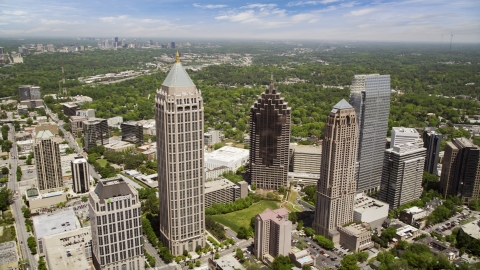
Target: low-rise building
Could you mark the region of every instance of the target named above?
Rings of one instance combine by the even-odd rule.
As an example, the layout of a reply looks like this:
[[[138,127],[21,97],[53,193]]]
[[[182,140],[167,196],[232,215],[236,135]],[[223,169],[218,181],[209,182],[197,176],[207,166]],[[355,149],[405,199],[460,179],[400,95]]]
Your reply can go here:
[[[92,240],[90,227],[84,227],[56,234],[43,237],[43,243],[45,252],[46,260],[49,270],[64,270],[67,265],[69,270],[70,269],[88,270],[93,269],[92,259],[91,240]]]
[[[288,172],[288,181],[289,183],[296,182],[297,184],[302,186],[317,185],[320,175],[319,173],[316,174],[312,173],[304,173]]]
[[[23,100],[20,102],[20,106],[21,105],[27,106],[27,108],[32,109],[37,109],[44,108],[44,103],[42,99],[37,99],[33,100],[34,99],[30,100]]]
[[[239,168],[244,165],[248,163],[250,154],[249,150],[245,149],[227,146],[221,148],[209,153],[205,152],[204,156],[205,162],[205,168],[213,169],[218,167],[225,166],[229,167],[232,172],[234,172]]]
[[[105,149],[105,151],[118,152],[122,152],[129,149],[133,149],[135,146],[135,145],[128,142],[122,141],[116,141],[118,142],[111,143],[104,145]]]
[[[404,209],[400,214],[400,221],[401,221],[407,224],[414,225],[419,221],[423,219],[431,213],[431,212],[421,208],[415,206],[407,209]]]
[[[136,151],[145,155],[146,155],[149,160],[152,160],[156,158],[156,150],[157,150],[156,146],[156,142],[152,142],[154,143],[148,143],[143,145],[139,147],[137,147]]]
[[[19,257],[17,251],[16,242],[14,241],[8,241],[10,242],[1,243],[0,246],[0,269],[3,270],[14,270],[19,269]],[[6,227],[4,227],[4,230],[9,229]]]
[[[290,261],[296,266],[301,269],[304,265],[316,266],[315,265],[315,257],[310,254],[309,249],[307,249],[301,250],[295,247],[293,247],[292,246],[290,254],[289,252]]]
[[[480,222],[477,218],[477,220],[470,222],[461,226],[461,233],[464,233],[468,235],[473,239],[475,239],[480,240]]]
[[[340,244],[351,251],[355,252],[359,252],[366,249],[372,248],[375,245],[371,239],[372,234],[370,230],[370,226],[366,223],[361,224],[352,224],[348,226],[344,227],[338,227],[338,231],[340,234]]]
[[[258,214],[255,219],[255,224],[254,245],[253,252],[258,259],[262,260],[266,255],[268,256],[275,257],[279,255],[287,256],[289,254],[291,247],[291,239],[292,223],[288,219],[288,212],[284,207],[276,210],[271,210],[267,208],[262,214]]]
[[[417,237],[419,233],[419,230],[416,228],[410,225],[406,225],[399,228],[397,228],[396,237],[396,238],[400,240],[404,240]]]
[[[242,190],[249,187],[241,184],[239,185],[232,182],[224,178],[220,178],[212,181],[207,181],[204,183],[205,187],[205,192],[204,190],[205,198],[205,206],[210,207],[214,203],[228,203],[233,202],[238,199],[245,197],[241,197],[242,193]],[[248,191],[246,191],[246,192],[248,196]],[[244,190],[243,194],[245,194]]]
[[[388,216],[389,208],[388,204],[372,198],[360,193],[356,195],[354,206],[354,213],[353,220],[356,222],[361,222],[368,223],[371,228],[376,228],[381,227],[383,223]]]
[[[208,146],[212,145],[216,143],[220,143],[224,137],[224,135],[220,133],[222,132],[218,130],[212,130],[204,134],[204,144]]]
[[[49,236],[74,230],[77,230],[81,228],[81,226],[76,216],[74,211],[71,209],[67,209],[67,210],[54,213],[55,214],[46,214],[32,217],[33,224],[34,228],[34,232],[37,244],[37,248],[39,256],[44,256],[46,251],[45,246],[44,239]]]
[[[87,109],[85,110],[76,110],[76,116],[86,117],[87,119],[94,118],[95,118],[95,110],[93,109]]]
[[[63,108],[63,112],[65,116],[76,116],[76,110],[78,109],[78,105],[77,104],[68,102],[69,103],[62,103]]]
[[[55,207],[57,204],[68,201],[67,200],[66,192],[65,194],[63,191],[58,191],[46,193],[41,193],[35,188],[29,188],[25,193],[29,208],[33,214],[35,211],[46,208]]]
[[[437,256],[441,254],[445,256],[450,260],[454,260],[458,257],[460,253],[458,249],[454,247],[450,246],[450,244],[449,243],[440,241],[433,237],[429,236],[425,237],[417,241],[431,248],[429,249]]]
[[[69,119],[70,127],[70,132],[76,137],[78,137],[77,134],[82,134],[83,132],[83,122],[87,120],[87,117],[81,116],[70,116],[70,121]]]
[[[123,121],[123,117],[121,116],[116,116],[114,117],[108,118],[107,121],[109,127],[120,127],[120,125]]]
[[[219,166],[221,167],[211,168],[205,168],[205,178],[206,180],[213,179],[221,177],[221,176],[223,173],[231,171],[229,167],[225,166]]]
[[[232,254],[227,254],[229,255],[222,256],[221,258],[213,260],[214,259],[209,258],[208,261],[208,270],[230,270],[245,269],[240,262],[235,259]]]

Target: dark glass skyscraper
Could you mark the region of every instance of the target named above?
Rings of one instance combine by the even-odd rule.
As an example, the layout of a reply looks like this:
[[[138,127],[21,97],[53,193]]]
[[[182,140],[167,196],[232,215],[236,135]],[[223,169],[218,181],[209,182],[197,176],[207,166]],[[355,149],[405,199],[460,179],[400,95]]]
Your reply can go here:
[[[272,189],[276,190],[281,186],[286,186],[289,160],[289,145],[290,129],[291,109],[274,87],[273,78],[270,85],[250,109],[250,134],[251,138],[250,151],[250,174],[251,184],[255,184],[258,188]]]
[[[440,146],[443,135],[435,132],[435,128],[431,127],[424,127],[423,138],[424,146],[427,150],[424,171],[425,171],[431,174],[438,175],[438,169]]]

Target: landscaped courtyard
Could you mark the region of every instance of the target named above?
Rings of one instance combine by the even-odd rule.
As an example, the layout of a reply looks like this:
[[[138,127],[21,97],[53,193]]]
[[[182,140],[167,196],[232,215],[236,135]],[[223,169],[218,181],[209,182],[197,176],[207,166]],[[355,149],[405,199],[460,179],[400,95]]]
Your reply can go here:
[[[238,232],[239,228],[243,226],[247,228],[250,226],[250,222],[252,217],[263,212],[268,208],[273,209],[279,209],[279,202],[275,201],[262,200],[257,203],[245,209],[221,215],[213,215],[212,217],[215,221],[220,223],[225,226],[229,227],[236,232]]]

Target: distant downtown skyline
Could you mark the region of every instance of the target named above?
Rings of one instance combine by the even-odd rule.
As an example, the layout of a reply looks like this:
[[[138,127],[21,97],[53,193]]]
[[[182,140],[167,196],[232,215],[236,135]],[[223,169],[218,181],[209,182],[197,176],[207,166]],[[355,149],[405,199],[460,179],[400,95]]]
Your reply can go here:
[[[449,43],[452,33],[454,42],[480,42],[480,18],[478,14],[480,2],[475,0],[452,1],[444,0],[429,1],[415,0],[358,1],[348,0],[316,0],[268,1],[249,2],[239,1],[153,1],[142,0],[133,2],[124,0],[112,1],[89,2],[49,0],[41,1],[26,0],[0,3],[0,36],[5,37],[74,37],[78,36],[115,37],[224,38],[350,40],[403,41],[442,42]]]

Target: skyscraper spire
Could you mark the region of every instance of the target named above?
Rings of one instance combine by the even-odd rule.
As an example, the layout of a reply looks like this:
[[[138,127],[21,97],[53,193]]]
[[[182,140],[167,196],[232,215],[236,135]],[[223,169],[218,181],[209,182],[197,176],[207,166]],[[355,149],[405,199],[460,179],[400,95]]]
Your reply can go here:
[[[269,90],[272,90],[270,91],[274,90],[274,89],[273,74],[272,72],[271,77],[271,78]]]
[[[180,63],[180,56],[178,52],[178,49],[176,52],[176,58],[175,62],[178,63]]]

